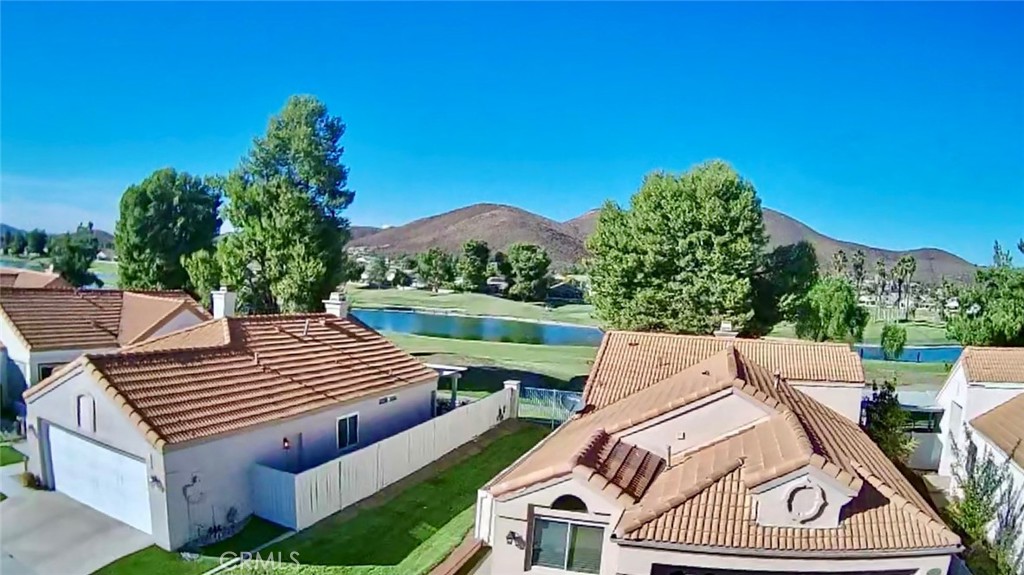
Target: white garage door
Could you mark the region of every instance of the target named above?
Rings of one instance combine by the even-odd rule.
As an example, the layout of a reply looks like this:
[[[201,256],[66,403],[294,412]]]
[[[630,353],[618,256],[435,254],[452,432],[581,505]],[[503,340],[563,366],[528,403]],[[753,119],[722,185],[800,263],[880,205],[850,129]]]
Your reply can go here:
[[[51,426],[48,431],[55,489],[80,502],[150,535],[152,528],[148,489],[148,475],[145,463],[99,445],[74,434]]]

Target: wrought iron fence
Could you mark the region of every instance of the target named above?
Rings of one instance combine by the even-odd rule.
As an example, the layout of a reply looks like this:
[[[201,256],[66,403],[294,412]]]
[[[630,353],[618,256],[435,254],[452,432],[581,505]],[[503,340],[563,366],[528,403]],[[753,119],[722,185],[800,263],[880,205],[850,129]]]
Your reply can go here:
[[[519,419],[527,419],[549,423],[552,427],[556,427],[565,421],[582,406],[582,394],[578,392],[531,387],[521,387],[518,414]]]

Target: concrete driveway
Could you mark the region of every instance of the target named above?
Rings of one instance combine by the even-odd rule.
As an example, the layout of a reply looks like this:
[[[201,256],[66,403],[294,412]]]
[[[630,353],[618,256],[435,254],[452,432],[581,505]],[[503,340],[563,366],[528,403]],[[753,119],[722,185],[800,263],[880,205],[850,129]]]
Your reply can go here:
[[[0,504],[0,571],[5,575],[86,575],[115,560],[151,545],[153,540],[147,535],[56,492],[13,489],[12,478],[4,472],[4,487],[11,487],[15,493],[4,491],[8,498]]]

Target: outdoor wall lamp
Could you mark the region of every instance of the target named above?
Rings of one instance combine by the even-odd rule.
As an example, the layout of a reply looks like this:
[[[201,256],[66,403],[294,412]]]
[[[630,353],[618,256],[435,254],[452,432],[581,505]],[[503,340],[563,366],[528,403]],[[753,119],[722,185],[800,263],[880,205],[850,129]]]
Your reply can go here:
[[[288,438],[284,437],[282,441],[282,449],[286,451],[290,449],[290,442]]]
[[[509,531],[506,537],[506,543],[509,545],[514,545],[518,548],[521,549],[525,548],[525,541],[520,535],[513,531]]]

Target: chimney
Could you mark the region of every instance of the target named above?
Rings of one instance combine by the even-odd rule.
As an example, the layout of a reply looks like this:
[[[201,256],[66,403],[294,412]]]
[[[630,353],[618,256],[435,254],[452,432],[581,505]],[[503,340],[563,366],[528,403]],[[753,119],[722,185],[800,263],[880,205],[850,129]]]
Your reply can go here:
[[[725,338],[735,338],[738,336],[738,332],[734,330],[731,321],[722,321],[719,329],[713,332],[716,337]]]
[[[219,290],[214,290],[211,294],[213,309],[213,315],[215,319],[220,319],[226,317],[233,317],[235,313],[235,306],[237,294],[222,286]]]
[[[327,300],[323,300],[322,303],[324,304],[326,313],[342,318],[347,317],[349,309],[349,303],[342,292],[332,292]]]

